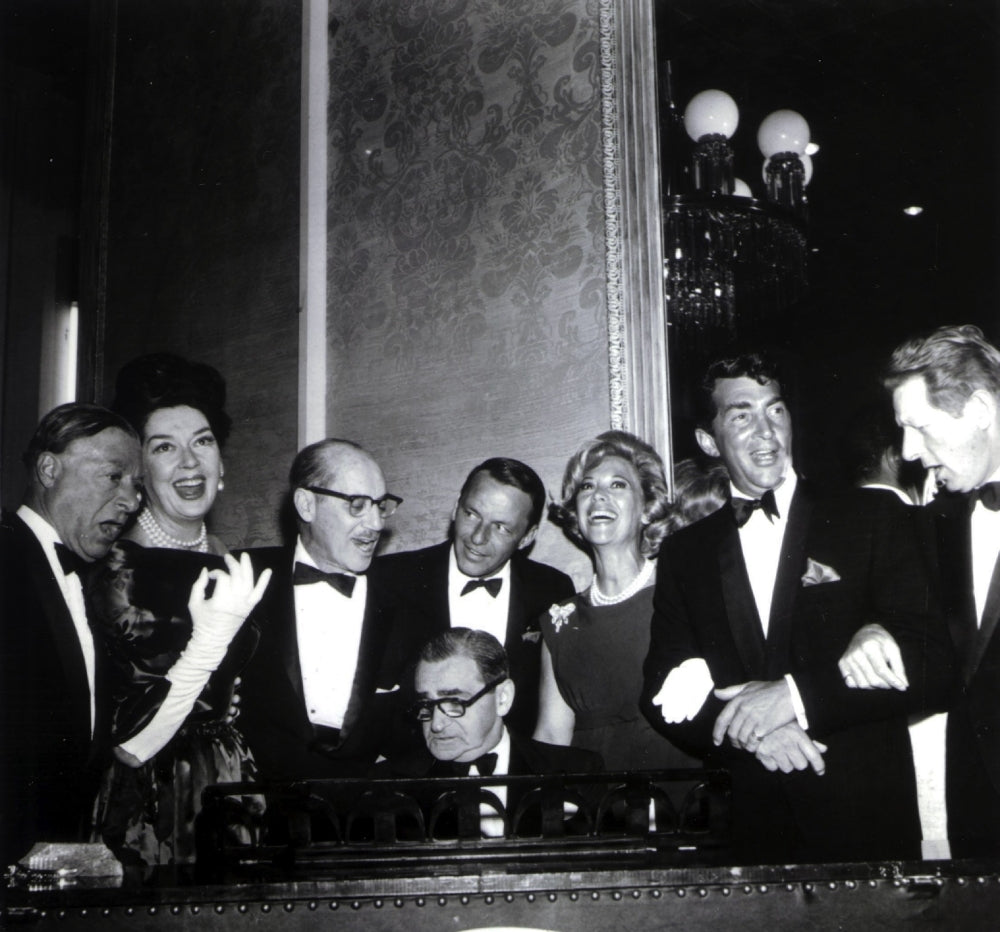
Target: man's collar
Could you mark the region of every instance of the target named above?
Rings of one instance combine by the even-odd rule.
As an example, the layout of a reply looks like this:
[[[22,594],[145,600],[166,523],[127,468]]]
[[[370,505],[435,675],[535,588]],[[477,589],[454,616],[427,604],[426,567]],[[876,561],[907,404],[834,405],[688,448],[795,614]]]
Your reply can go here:
[[[890,484],[880,483],[867,483],[860,487],[864,489],[887,491],[894,493],[903,503],[910,506],[915,504],[906,493],[901,489]]]
[[[28,505],[22,504],[18,509],[16,514],[29,528],[41,543],[53,546],[57,543],[62,543],[59,533],[51,524]]]

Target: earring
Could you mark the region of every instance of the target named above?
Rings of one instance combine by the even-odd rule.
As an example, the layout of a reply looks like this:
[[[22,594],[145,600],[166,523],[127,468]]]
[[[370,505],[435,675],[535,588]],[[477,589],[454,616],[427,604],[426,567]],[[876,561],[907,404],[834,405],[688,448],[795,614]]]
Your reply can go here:
[[[220,492],[224,489],[225,485],[224,480],[220,477],[219,482],[218,480],[217,490]]]

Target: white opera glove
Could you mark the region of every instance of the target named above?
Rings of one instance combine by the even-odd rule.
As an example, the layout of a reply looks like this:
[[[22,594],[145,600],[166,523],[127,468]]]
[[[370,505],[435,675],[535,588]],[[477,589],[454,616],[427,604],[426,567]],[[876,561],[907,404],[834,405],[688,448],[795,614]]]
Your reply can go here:
[[[661,707],[661,713],[665,722],[678,723],[693,719],[701,709],[705,700],[714,688],[714,683],[707,664],[703,658],[692,658],[685,661],[670,671],[657,695],[653,698],[652,703]]]
[[[224,557],[228,571],[203,569],[192,587],[188,607],[192,620],[192,634],[182,654],[165,675],[171,686],[158,710],[143,730],[116,748],[116,757],[135,767],[150,759],[170,741],[183,724],[208,681],[223,659],[231,641],[262,596],[271,576],[271,569],[265,569],[255,584],[249,554],[243,554],[240,561],[228,554]],[[209,579],[215,579],[215,588],[210,598],[206,598],[205,591]]]

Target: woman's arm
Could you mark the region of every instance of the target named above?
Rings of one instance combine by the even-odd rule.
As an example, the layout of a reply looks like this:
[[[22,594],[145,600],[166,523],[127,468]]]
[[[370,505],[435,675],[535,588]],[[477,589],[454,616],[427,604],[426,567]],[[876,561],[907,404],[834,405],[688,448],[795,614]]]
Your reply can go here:
[[[533,737],[536,740],[556,745],[569,746],[572,740],[575,723],[575,714],[563,698],[556,682],[551,656],[547,644],[542,644],[539,698],[539,717]]]
[[[192,620],[192,636],[184,651],[165,676],[171,685],[162,703],[148,724],[137,734],[114,749],[116,758],[129,766],[136,767],[149,760],[170,741],[183,724],[211,675],[220,664],[233,638],[261,597],[272,573],[266,568],[255,584],[250,558],[245,553],[239,562],[229,555],[225,557],[227,571],[204,569],[192,588],[188,605]],[[210,598],[205,597],[205,588],[210,578],[215,580],[215,590]]]

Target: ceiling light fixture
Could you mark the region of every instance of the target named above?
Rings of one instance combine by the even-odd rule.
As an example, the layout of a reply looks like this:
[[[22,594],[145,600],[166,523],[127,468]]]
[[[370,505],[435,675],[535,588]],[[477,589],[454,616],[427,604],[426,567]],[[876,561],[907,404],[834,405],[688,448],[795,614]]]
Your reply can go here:
[[[811,142],[808,123],[798,112],[786,109],[773,112],[762,121],[756,139],[764,160],[761,172],[763,197],[756,197],[748,184],[735,176],[731,139],[739,124],[739,108],[731,96],[716,88],[694,95],[681,117],[670,98],[670,64],[666,66],[667,109],[664,220],[664,281],[668,323],[684,334],[686,349],[712,345],[753,331],[757,321],[797,300],[806,288],[806,188],[814,173],[811,155],[820,148]],[[688,164],[684,165],[685,133],[693,143]]]

